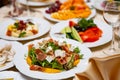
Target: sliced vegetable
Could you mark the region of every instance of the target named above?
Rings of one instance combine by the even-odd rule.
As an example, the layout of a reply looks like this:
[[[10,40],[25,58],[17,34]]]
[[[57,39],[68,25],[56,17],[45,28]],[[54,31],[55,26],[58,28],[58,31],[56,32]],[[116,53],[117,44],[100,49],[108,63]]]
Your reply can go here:
[[[67,35],[66,36],[66,37],[72,39],[74,39],[81,42],[93,42],[99,40],[99,39],[102,35],[102,30],[99,29],[96,25],[92,19],[90,19],[88,20],[83,18],[76,23],[72,21],[69,21],[69,27],[65,27],[61,32]]]
[[[88,29],[84,32],[79,32],[79,34],[84,42],[92,42],[96,41],[102,36],[102,32],[99,28],[95,27],[93,27]]]
[[[82,43],[83,42],[81,38],[78,33],[74,27],[71,28],[74,39],[75,39],[81,42]]]

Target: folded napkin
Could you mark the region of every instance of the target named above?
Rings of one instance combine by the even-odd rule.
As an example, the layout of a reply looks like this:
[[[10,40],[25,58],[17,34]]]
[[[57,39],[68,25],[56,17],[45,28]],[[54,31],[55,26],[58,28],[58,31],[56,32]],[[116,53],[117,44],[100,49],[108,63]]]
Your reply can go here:
[[[87,70],[81,73],[76,73],[75,76],[74,80],[120,80],[120,54],[115,54],[117,55],[112,55],[108,57],[101,58],[97,58],[97,57],[90,58],[89,63],[89,65],[87,69],[85,69]]]

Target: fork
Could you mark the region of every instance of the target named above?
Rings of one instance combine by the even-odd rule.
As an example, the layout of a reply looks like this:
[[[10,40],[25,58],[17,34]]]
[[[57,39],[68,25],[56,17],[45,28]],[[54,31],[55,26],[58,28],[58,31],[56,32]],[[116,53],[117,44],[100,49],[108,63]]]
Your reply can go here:
[[[54,33],[55,36],[61,38],[66,38],[66,34],[59,32],[58,33]]]
[[[19,21],[22,20],[15,17],[11,17],[11,19],[16,21],[17,20]],[[23,21],[29,22],[32,22],[34,20],[29,18]]]

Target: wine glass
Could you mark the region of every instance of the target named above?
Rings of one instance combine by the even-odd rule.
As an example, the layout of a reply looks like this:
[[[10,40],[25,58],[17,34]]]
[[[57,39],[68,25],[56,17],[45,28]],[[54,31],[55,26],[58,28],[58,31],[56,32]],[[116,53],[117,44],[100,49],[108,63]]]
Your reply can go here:
[[[23,10],[19,8],[16,0],[9,0],[10,4],[11,4],[10,9],[10,11],[8,13],[9,16],[12,17],[16,17],[23,13]]]
[[[108,50],[104,51],[104,53],[109,55],[110,53],[115,54],[113,53],[118,53],[118,51],[115,47],[115,32],[114,31],[117,23],[118,24],[119,23],[120,15],[120,2],[118,1],[108,1],[105,6],[103,13],[103,17],[106,22],[111,26],[113,31],[112,34],[112,39],[110,48]]]
[[[30,17],[30,10],[29,3],[28,5],[29,0],[26,0],[26,4],[27,12],[27,16]]]

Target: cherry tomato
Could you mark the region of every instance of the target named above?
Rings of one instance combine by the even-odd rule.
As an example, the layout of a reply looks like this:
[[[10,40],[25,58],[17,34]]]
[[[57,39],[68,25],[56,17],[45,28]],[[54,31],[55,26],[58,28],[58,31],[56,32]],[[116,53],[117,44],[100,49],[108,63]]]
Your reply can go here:
[[[69,26],[72,27],[76,25],[76,23],[72,21],[69,21]]]

